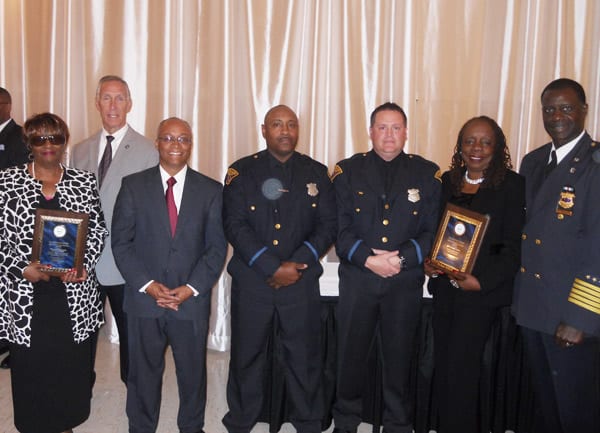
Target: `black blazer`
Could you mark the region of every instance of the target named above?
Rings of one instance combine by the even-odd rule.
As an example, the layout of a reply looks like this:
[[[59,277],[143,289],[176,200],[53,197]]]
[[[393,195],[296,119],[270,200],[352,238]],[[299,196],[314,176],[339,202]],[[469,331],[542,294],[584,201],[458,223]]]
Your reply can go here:
[[[488,214],[491,218],[476,261],[472,273],[479,281],[482,289],[480,293],[484,304],[491,306],[502,306],[511,304],[514,279],[520,264],[520,252],[521,234],[525,218],[525,181],[523,177],[512,171],[508,171],[504,180],[499,187],[480,187],[472,201],[470,209],[479,213]],[[441,212],[453,195],[449,171],[442,175],[442,193]],[[430,279],[428,288],[434,295],[437,290],[444,290],[449,284],[448,278],[442,277],[435,279]]]
[[[218,182],[188,168],[184,187],[175,236],[171,236],[169,220],[159,167],[155,167],[125,177],[116,201],[112,224],[112,246],[117,265],[125,280],[124,308],[127,313],[139,317],[158,318],[168,311],[158,306],[153,298],[138,291],[151,280],[159,281],[171,289],[188,283],[199,292],[199,296],[190,298],[179,307],[176,317],[187,320],[206,320],[210,301],[210,293],[223,268],[227,247],[221,221],[222,189]]]
[[[0,169],[2,169],[24,163],[28,161],[29,152],[28,151],[23,140],[22,128],[11,119],[10,121],[0,133]]]

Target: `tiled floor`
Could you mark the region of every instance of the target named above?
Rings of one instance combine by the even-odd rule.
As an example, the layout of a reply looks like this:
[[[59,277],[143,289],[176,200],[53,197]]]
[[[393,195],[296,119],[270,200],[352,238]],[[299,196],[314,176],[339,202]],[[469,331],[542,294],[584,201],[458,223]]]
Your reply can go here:
[[[118,360],[118,346],[110,343],[103,335],[99,342],[96,368],[97,376],[92,403],[92,411],[88,421],[74,429],[74,433],[127,433],[127,419],[125,413],[125,400],[126,390],[119,377]],[[206,424],[204,430],[208,433],[226,433],[221,420],[227,409],[225,390],[229,357],[228,353],[209,351],[207,363],[208,375],[208,402],[206,410]],[[163,394],[158,433],[178,433],[176,426],[176,416],[178,400],[173,361],[169,351],[163,386]],[[10,390],[10,374],[8,370],[0,370],[0,433],[17,433],[12,420],[12,402]],[[268,425],[261,423],[254,428],[252,433],[269,433]],[[289,424],[284,424],[280,433],[292,433],[296,430]],[[359,428],[359,433],[370,433],[372,429],[371,425],[363,424]],[[326,431],[331,432],[332,426]]]

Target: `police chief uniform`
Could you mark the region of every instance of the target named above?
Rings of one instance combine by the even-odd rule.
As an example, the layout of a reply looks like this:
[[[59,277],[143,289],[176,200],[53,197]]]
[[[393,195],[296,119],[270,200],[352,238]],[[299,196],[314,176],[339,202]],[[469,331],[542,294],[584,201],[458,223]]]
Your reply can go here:
[[[556,394],[556,404],[543,409],[547,425],[545,431],[576,432],[598,432],[600,370],[599,358],[600,312],[600,145],[592,140],[587,133],[582,132],[573,148],[546,178],[544,173],[552,147],[551,142],[524,156],[520,171],[526,178],[527,217],[522,237],[522,268],[516,279],[513,310],[530,347],[531,338],[538,338],[541,349],[534,351],[529,347],[533,377],[538,381],[546,379],[555,383],[544,383],[548,391],[540,391],[541,405],[548,404],[548,395]],[[586,333],[583,342],[569,347],[560,347],[554,343],[554,336],[559,323],[564,323]],[[540,373],[541,366],[548,363],[537,359],[543,351],[548,351],[551,371]],[[559,414],[565,427],[562,431],[559,419],[548,419]]]
[[[320,432],[323,403],[318,397],[321,368],[319,341],[320,337],[320,305],[319,278],[323,271],[319,260],[335,241],[336,229],[335,195],[325,165],[295,151],[286,162],[282,163],[265,150],[235,162],[229,169],[225,182],[223,216],[226,236],[233,247],[233,256],[227,267],[232,277],[231,314],[232,332],[231,355],[227,395],[229,410],[223,421],[229,432],[248,433],[259,418],[263,403],[264,377],[267,345],[273,326],[279,326],[285,369],[286,393],[292,403],[290,420],[299,432]],[[309,264],[296,283],[275,290],[266,282],[284,261]]]
[[[419,321],[424,279],[422,264],[431,247],[437,228],[441,186],[439,169],[437,165],[420,157],[402,152],[388,163],[372,150],[339,162],[332,175],[338,207],[338,237],[335,248],[341,261],[339,269],[340,285],[337,315],[338,323],[338,390],[333,412],[337,431],[354,431],[361,421],[363,388],[367,369],[367,355],[378,324],[381,340],[381,351],[383,359],[384,429],[387,433],[412,432],[411,398],[408,392],[409,370],[415,334]],[[393,277],[383,278],[366,268],[365,262],[375,249],[393,251],[398,249],[402,264],[401,272]]]

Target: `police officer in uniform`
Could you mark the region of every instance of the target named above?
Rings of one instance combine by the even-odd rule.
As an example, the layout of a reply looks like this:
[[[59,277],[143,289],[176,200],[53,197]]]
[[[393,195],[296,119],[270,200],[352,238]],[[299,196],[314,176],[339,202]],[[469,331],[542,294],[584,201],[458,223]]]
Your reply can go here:
[[[281,104],[267,111],[262,128],[268,149],[237,161],[228,169],[224,190],[223,214],[226,237],[233,247],[233,255],[227,270],[232,275],[231,312],[232,338],[227,397],[229,410],[222,421],[230,433],[249,433],[257,422],[263,405],[264,378],[267,344],[274,326],[279,326],[285,370],[285,386],[291,405],[290,421],[300,433],[320,433],[323,402],[318,398],[321,369],[320,354],[320,305],[319,278],[323,270],[319,260],[334,243],[336,232],[335,194],[325,166],[295,151],[299,132],[297,115],[288,107]]]
[[[433,163],[415,155],[407,155],[403,150],[407,137],[407,120],[404,111],[397,104],[388,102],[376,108],[372,113],[369,132],[373,147],[370,152],[356,155],[337,164],[332,175],[338,206],[338,235],[336,249],[341,261],[339,269],[340,284],[337,316],[338,322],[338,384],[336,401],[334,407],[335,433],[355,432],[361,420],[363,388],[369,348],[379,323],[383,361],[384,432],[392,433],[413,431],[408,390],[409,368],[416,329],[419,321],[424,276],[422,264],[430,249],[437,228],[441,186],[439,168]]]
[[[588,107],[584,90],[580,84],[572,80],[562,78],[549,83],[541,94],[543,125],[553,141],[525,155],[519,171],[526,177],[526,223],[522,237],[522,267],[516,281],[513,310],[522,328],[529,357],[538,407],[539,430],[548,433],[600,433],[600,272],[600,145],[585,132],[584,125]]]

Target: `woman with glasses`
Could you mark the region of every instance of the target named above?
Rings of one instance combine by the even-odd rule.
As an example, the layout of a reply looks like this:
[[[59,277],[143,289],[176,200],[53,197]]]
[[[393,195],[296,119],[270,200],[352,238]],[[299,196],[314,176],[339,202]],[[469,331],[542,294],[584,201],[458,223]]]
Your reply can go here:
[[[90,336],[103,322],[94,268],[100,254],[107,232],[102,215],[95,177],[91,173],[66,167],[62,163],[69,135],[68,127],[61,118],[51,113],[42,113],[29,118],[23,127],[24,139],[31,153],[29,163],[0,171],[0,338],[10,342],[11,364],[11,377],[15,425],[21,433],[50,433],[67,432],[87,419],[90,411],[91,389],[91,353]],[[82,273],[68,267],[58,276],[49,276],[47,263],[32,260],[32,250],[36,209],[84,213],[89,216],[85,244]],[[58,224],[51,230],[57,240],[64,235],[65,227]]]

